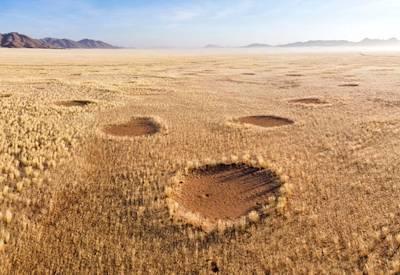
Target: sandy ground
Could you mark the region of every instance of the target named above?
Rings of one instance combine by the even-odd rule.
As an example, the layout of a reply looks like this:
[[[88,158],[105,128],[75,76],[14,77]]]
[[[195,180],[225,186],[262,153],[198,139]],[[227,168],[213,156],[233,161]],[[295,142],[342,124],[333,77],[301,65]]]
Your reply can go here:
[[[205,274],[216,271],[223,274],[248,273],[387,273],[400,271],[400,152],[400,55],[393,53],[285,53],[248,53],[111,50],[107,51],[17,50],[0,49],[0,228],[1,274],[42,273],[184,273]],[[286,175],[291,187],[283,213],[270,215],[243,227],[208,233],[171,217],[166,199],[168,180],[189,163],[214,163],[237,157],[263,158],[272,170]],[[128,139],[113,139],[99,133],[105,126],[125,123],[133,117],[153,117],[169,130],[147,136],[139,136]],[[234,122],[245,116],[277,116],[294,120],[293,124],[268,129]],[[84,106],[61,106],[57,103],[72,100],[86,100],[95,102]],[[303,104],[311,102],[304,98],[317,98],[327,104]]]

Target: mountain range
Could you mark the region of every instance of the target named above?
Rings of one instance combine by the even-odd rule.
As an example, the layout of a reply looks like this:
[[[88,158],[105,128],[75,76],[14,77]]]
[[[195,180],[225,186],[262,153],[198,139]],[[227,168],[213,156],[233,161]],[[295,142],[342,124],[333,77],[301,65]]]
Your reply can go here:
[[[69,39],[47,38],[39,39],[35,39],[23,34],[15,32],[10,32],[12,33],[0,34],[0,47],[13,48],[31,48],[54,49],[116,49],[117,47],[102,41],[87,39],[76,41]],[[356,42],[345,40],[313,40],[277,45],[272,45],[260,43],[253,43],[240,48],[266,48],[279,47],[283,48],[306,47],[375,47],[396,46],[400,46],[400,42],[397,38],[383,39],[372,39],[366,38],[358,42]],[[209,44],[204,48],[225,48],[222,46],[213,44]]]
[[[345,40],[312,40],[301,42],[296,42],[287,44],[273,45],[260,43],[256,43],[250,44],[240,48],[269,48],[278,47],[284,48],[307,47],[365,47],[371,47],[394,46],[400,46],[400,41],[396,38],[391,38],[386,40],[384,39],[372,39],[366,38],[358,42],[356,42]],[[214,45],[207,45],[206,48],[223,48],[222,46]]]
[[[14,32],[10,32],[12,33],[2,34],[0,32],[0,47],[13,48],[30,48],[53,49],[112,49],[119,48],[104,42],[95,40],[87,39],[83,39],[79,41],[76,41],[68,39],[46,38],[42,39],[35,39],[25,35]]]
[[[278,46],[283,47],[352,47],[357,46],[361,47],[380,46],[400,46],[400,41],[396,38],[391,38],[386,40],[384,39],[372,39],[366,38],[358,42],[354,42],[346,40],[312,40],[304,42],[298,42],[281,45]]]

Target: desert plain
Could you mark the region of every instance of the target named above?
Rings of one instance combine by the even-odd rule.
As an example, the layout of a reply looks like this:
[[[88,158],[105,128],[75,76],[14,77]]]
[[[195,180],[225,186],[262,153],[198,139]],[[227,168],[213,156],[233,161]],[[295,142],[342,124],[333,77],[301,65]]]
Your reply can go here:
[[[0,274],[48,273],[67,274],[87,273],[124,274],[292,274],[397,273],[400,269],[400,53],[276,53],[256,52],[125,50],[54,50],[0,49]]]

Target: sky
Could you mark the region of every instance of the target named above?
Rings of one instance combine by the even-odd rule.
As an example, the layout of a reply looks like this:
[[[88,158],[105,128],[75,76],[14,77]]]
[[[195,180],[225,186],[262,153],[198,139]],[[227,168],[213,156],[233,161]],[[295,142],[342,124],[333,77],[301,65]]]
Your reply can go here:
[[[145,1],[129,0],[0,0],[0,34],[15,31],[37,38],[51,37],[76,39],[89,38],[106,41],[118,46],[143,48],[162,47],[202,47],[208,44],[215,44],[225,46],[239,46],[256,43],[278,44],[317,39],[344,39],[357,41],[366,37],[373,38],[383,38],[400,37],[400,0],[185,0],[149,0]]]

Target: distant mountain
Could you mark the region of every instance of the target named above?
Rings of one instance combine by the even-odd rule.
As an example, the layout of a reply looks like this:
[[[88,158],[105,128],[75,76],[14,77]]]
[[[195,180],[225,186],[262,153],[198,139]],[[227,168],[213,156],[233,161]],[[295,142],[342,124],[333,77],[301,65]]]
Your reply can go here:
[[[345,40],[312,40],[301,42],[287,43],[289,44],[272,45],[260,43],[255,43],[240,47],[243,48],[259,48],[280,47],[284,48],[305,47],[357,47],[355,46],[364,47],[375,47],[380,46],[378,47],[393,46],[400,46],[400,41],[396,38],[391,38],[386,40],[384,39],[372,39],[366,38],[358,42],[356,42]]]
[[[253,43],[243,47],[244,48],[259,48],[274,47],[268,44],[257,43]]]
[[[378,39],[373,39],[365,38],[365,39],[357,43],[356,44],[356,45],[365,46],[395,46],[400,45],[400,40],[399,40],[396,38],[391,38],[386,40]]]
[[[400,45],[400,41],[396,38],[386,39],[388,40],[380,39],[372,39],[366,38],[358,42],[354,42],[345,40],[312,40],[304,42],[298,42],[280,45],[277,47],[346,47],[359,46],[363,47],[378,46],[393,46]]]
[[[15,48],[52,48],[54,47],[50,45],[45,42],[42,41],[37,39],[33,39],[25,35],[17,33],[18,32],[12,32],[10,33],[4,34],[0,34],[0,47]]]
[[[58,48],[81,48],[81,46],[78,42],[68,39],[63,39],[49,38],[45,38],[40,40],[43,41],[43,42],[53,46],[53,47]]]
[[[209,44],[204,47],[205,48],[224,48],[224,47],[219,45],[213,44]]]
[[[82,48],[96,48],[107,49],[111,49],[118,48],[107,43],[100,41],[93,40],[89,39],[84,39],[77,42],[81,45],[82,45]]]
[[[350,46],[354,45],[354,43],[346,40],[309,40],[311,41],[302,42],[298,42],[280,45],[278,46],[281,47],[335,47],[346,46]]]
[[[92,49],[114,49],[118,47],[116,47],[101,41],[94,40],[88,39],[84,39],[79,41],[75,41],[68,39],[47,38],[41,39],[34,39],[22,34],[15,32],[6,34],[0,34],[0,47],[15,48],[30,48],[65,49],[73,49],[77,48]]]
[[[88,39],[84,39],[79,41],[75,41],[68,39],[46,38],[45,38],[41,40],[50,45],[57,48],[70,49],[75,49],[79,48],[88,49],[114,49],[118,47],[116,47],[105,42]]]

